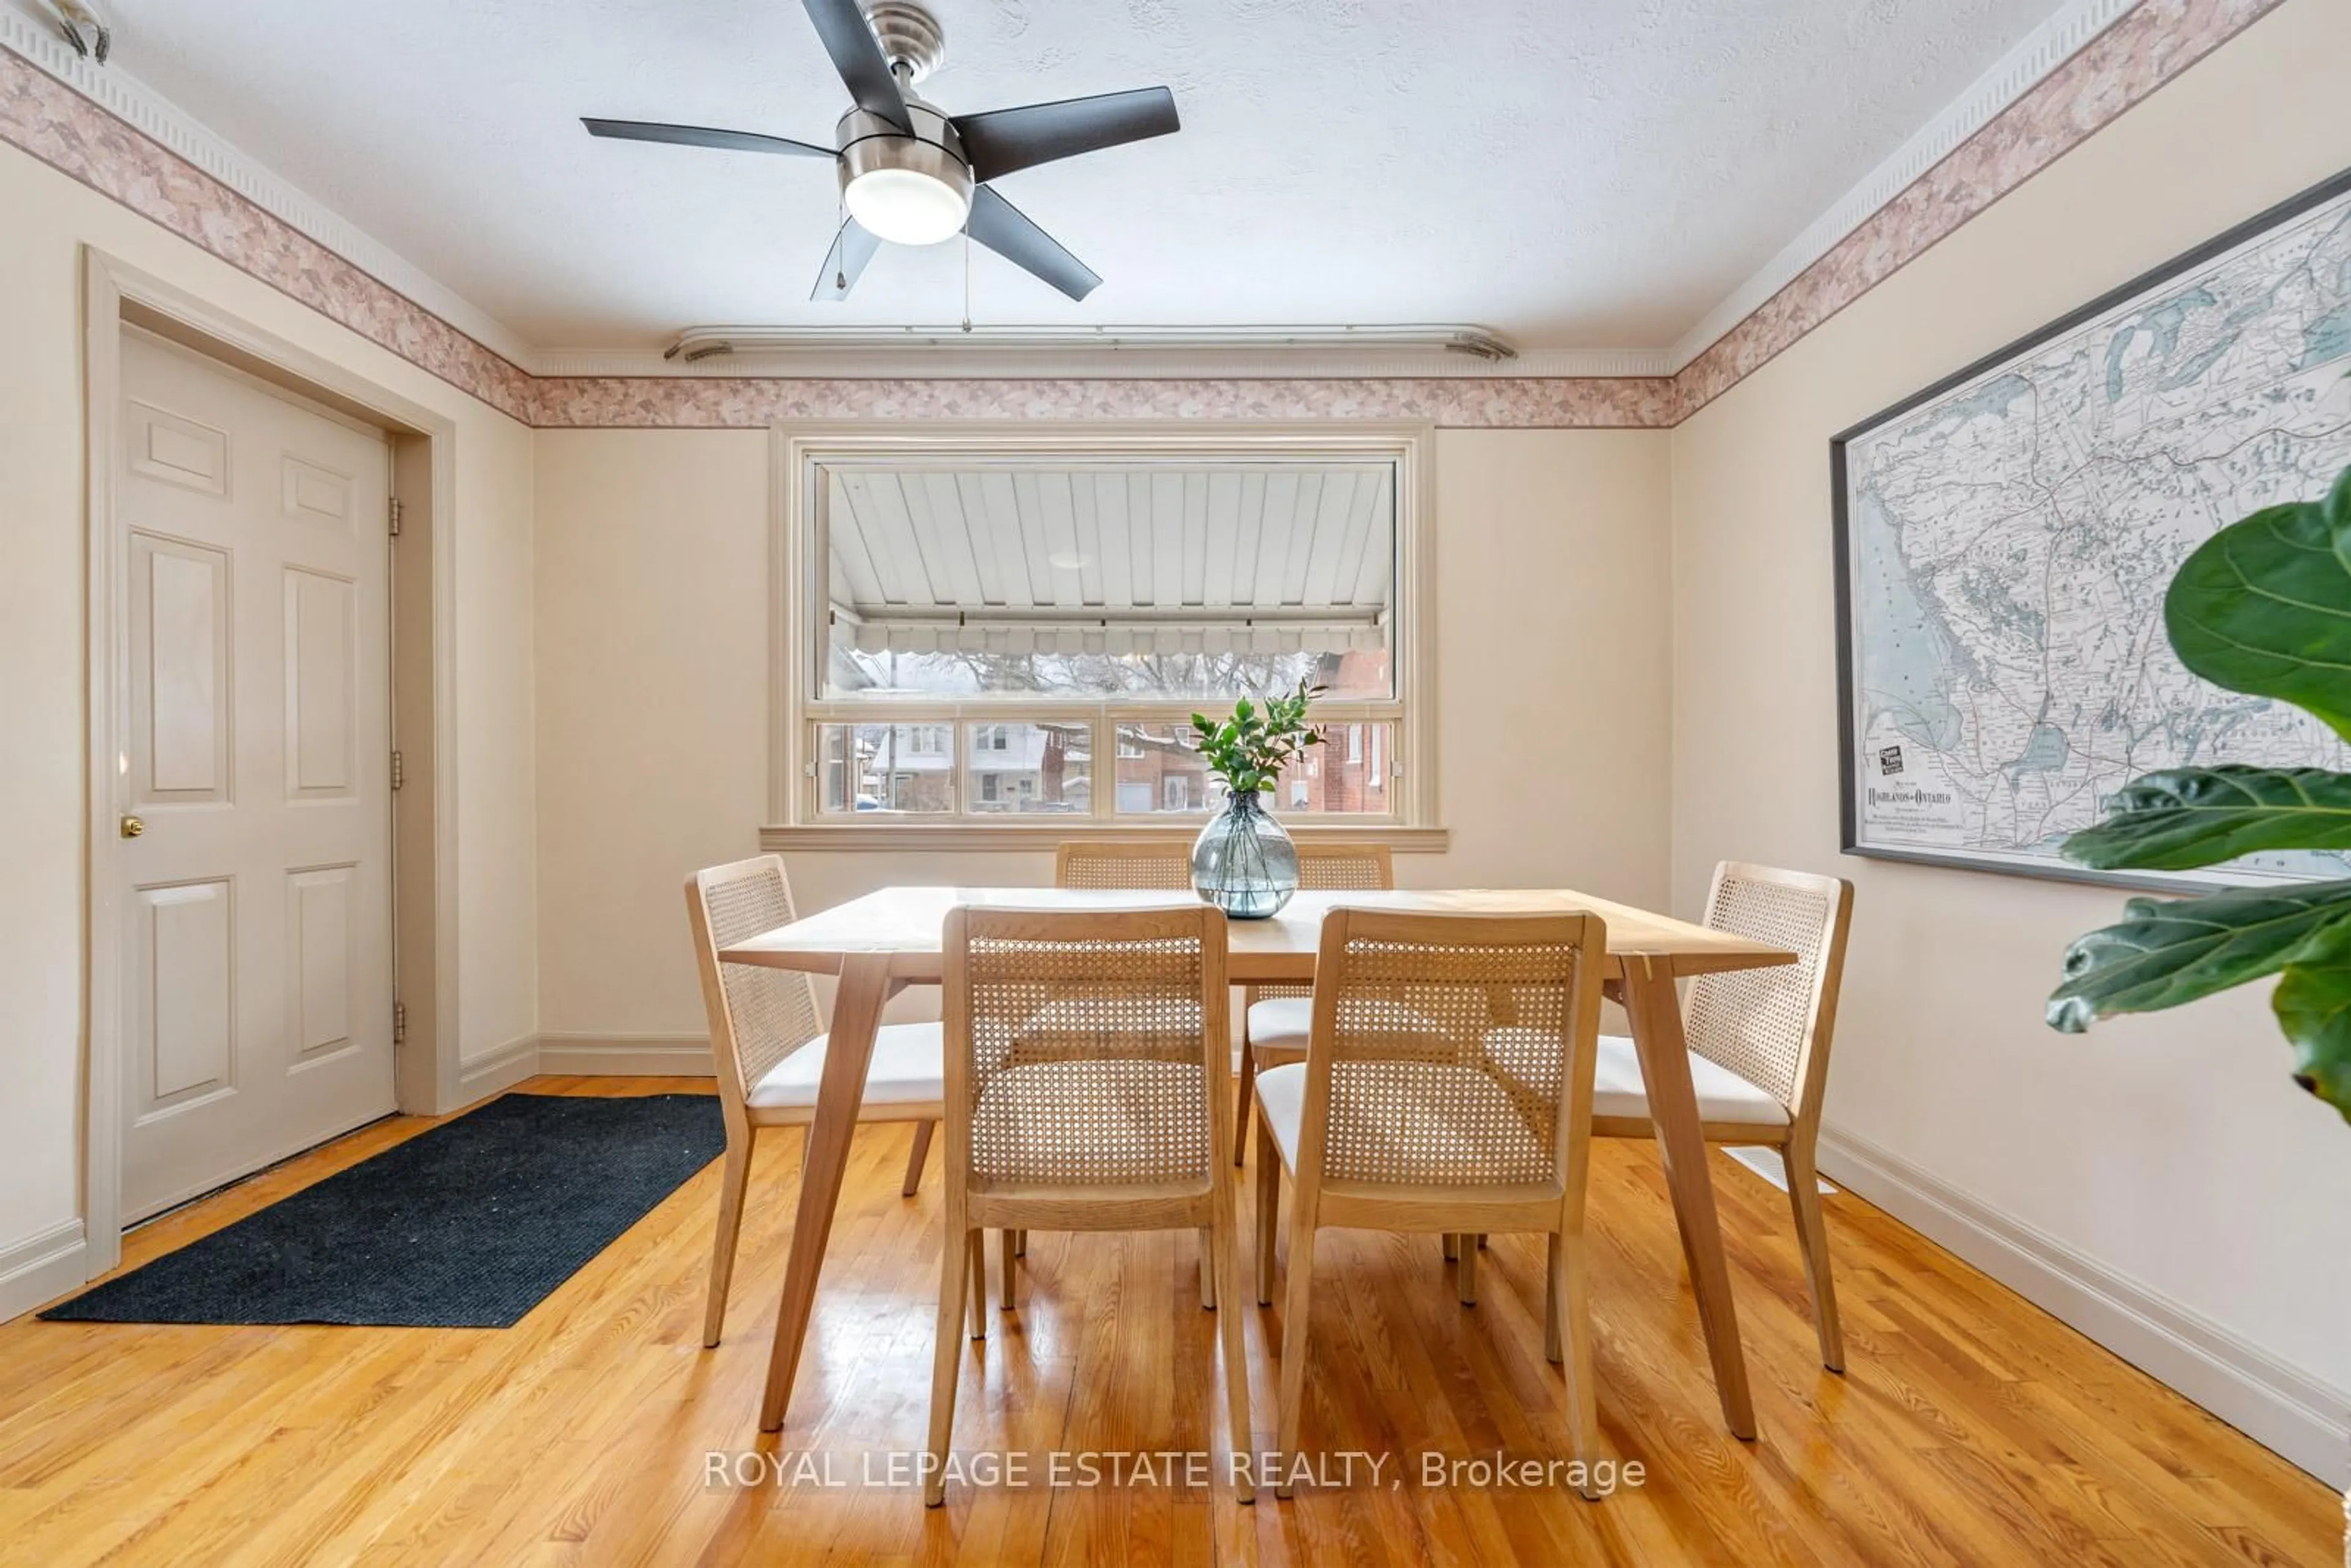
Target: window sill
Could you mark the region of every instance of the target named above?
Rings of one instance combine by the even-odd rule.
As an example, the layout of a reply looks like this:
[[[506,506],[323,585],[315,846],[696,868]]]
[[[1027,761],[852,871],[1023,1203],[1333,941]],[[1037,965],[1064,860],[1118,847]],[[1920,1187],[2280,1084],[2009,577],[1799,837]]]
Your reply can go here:
[[[760,848],[766,852],[1048,852],[1068,840],[1158,840],[1186,844],[1197,836],[1202,821],[1180,827],[1051,823],[876,823],[838,822],[806,825],[765,825],[759,830]],[[1298,841],[1310,843],[1384,843],[1395,853],[1440,853],[1449,849],[1449,830],[1442,827],[1409,827],[1388,823],[1353,825],[1285,823]]]

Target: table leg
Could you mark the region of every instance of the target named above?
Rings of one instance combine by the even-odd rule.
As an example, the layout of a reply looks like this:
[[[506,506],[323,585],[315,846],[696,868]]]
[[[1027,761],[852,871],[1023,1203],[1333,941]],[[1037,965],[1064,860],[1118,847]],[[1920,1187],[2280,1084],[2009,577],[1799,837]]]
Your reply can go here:
[[[869,1064],[883,1007],[890,992],[888,955],[862,953],[843,958],[814,1116],[807,1131],[807,1150],[786,1275],[761,1407],[760,1427],[765,1432],[780,1430],[812,1310],[818,1280],[863,1095]]]
[[[1639,1054],[1655,1129],[1727,1424],[1737,1437],[1752,1441],[1757,1431],[1708,1162],[1708,1153],[1688,1064],[1678,998],[1669,963],[1651,964],[1637,954],[1624,956],[1623,998]]]

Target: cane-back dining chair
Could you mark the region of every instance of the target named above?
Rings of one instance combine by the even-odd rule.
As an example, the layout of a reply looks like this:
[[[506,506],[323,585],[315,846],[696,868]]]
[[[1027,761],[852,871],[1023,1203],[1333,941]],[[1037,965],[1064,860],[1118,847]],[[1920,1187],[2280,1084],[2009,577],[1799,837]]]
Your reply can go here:
[[[684,888],[726,1134],[720,1206],[705,1309],[704,1345],[719,1343],[756,1137],[762,1127],[808,1126],[813,1118],[828,1044],[810,976],[805,973],[718,961],[719,950],[796,919],[790,889],[779,857],[765,855],[694,873]],[[941,1025],[925,1022],[882,1026],[873,1046],[859,1123],[915,1123],[902,1192],[914,1196],[942,1107]]]
[[[1603,919],[1587,912],[1537,915],[1444,915],[1337,906],[1322,925],[1307,1060],[1259,1071],[1257,1286],[1260,1305],[1271,1303],[1280,1181],[1287,1174],[1293,1190],[1280,1372],[1277,1494],[1285,1496],[1300,1442],[1316,1231],[1332,1227],[1447,1234],[1535,1230],[1549,1239],[1546,1354],[1565,1365],[1567,1424],[1583,1489],[1592,1496],[1598,1435],[1583,1239],[1593,1087],[1606,935]]]
[[[1706,926],[1797,952],[1798,963],[1696,976],[1689,980],[1682,1006],[1689,1066],[1705,1136],[1712,1143],[1775,1146],[1781,1151],[1824,1366],[1842,1372],[1844,1359],[1819,1185],[1814,1162],[1836,1006],[1853,904],[1853,884],[1834,877],[1727,861],[1717,865],[1704,915]],[[1639,1055],[1631,1039],[1604,1035],[1599,1042],[1594,1131],[1600,1136],[1650,1138],[1654,1134]]]
[[[1224,916],[1197,904],[1112,911],[1039,911],[964,905],[948,913],[943,933],[946,1060],[946,1220],[925,1500],[940,1503],[959,1375],[967,1291],[971,1337],[985,1336],[985,1228],[1083,1231],[1193,1228],[1210,1238],[1205,1265],[1223,1276],[1220,1329],[1232,1455],[1251,1452],[1239,1283],[1238,1221],[1229,1160],[1229,1030]],[[1242,1501],[1252,1496],[1245,1464],[1235,1468]]]
[[[1057,850],[1055,884],[1057,888],[1140,891],[1187,891],[1191,888],[1189,846],[1176,840],[1095,840],[1061,841]]]

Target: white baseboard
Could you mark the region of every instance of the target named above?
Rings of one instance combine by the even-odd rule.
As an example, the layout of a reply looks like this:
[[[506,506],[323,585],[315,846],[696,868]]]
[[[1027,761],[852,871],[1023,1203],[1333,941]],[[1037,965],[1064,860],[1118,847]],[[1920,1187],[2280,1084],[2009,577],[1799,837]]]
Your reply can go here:
[[[532,1034],[518,1037],[476,1058],[460,1061],[459,1103],[469,1104],[503,1091],[539,1072],[539,1037]]]
[[[78,1288],[89,1279],[84,1223],[78,1218],[59,1223],[23,1241],[0,1249],[0,1321],[8,1320],[43,1305]]]
[[[714,1071],[708,1040],[704,1036],[684,1034],[547,1033],[538,1037],[538,1071],[552,1075],[712,1076]]]
[[[2309,1376],[2222,1327],[2025,1223],[1990,1207],[1882,1148],[1824,1124],[1817,1149],[1818,1165],[1856,1193],[2332,1487],[2342,1488],[2351,1458],[2351,1395]]]

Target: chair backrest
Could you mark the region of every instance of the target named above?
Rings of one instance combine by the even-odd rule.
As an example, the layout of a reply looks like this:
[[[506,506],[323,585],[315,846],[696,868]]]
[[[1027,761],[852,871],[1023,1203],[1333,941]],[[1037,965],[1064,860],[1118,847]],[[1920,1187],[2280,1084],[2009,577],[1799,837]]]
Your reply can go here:
[[[1165,891],[1190,889],[1190,845],[1176,840],[1091,840],[1061,841],[1057,850],[1055,886],[1061,888]]]
[[[1147,909],[1074,912],[962,906],[949,912],[943,933],[946,1114],[950,1160],[976,1184],[995,1188],[1136,1184],[1207,1186],[1229,1101],[1225,920],[1206,904]]]
[[[1301,889],[1311,891],[1384,891],[1395,888],[1392,853],[1386,844],[1319,843],[1298,843]]]
[[[810,977],[807,973],[718,961],[717,951],[767,930],[792,923],[797,917],[781,860],[771,854],[699,871],[685,879],[685,894],[710,1030],[716,1073],[730,1118],[739,1113],[747,1095],[778,1062],[824,1031]]]
[[[1325,916],[1319,956],[1298,1166],[1325,1180],[1399,1186],[1562,1188],[1581,1178],[1582,1151],[1588,1141],[1606,935],[1602,918],[1585,912],[1531,916],[1420,913],[1341,907]]]
[[[1797,964],[1702,975],[1691,978],[1684,1004],[1686,1037],[1690,1049],[1777,1097],[1801,1123],[1817,1111],[1823,1091],[1853,902],[1853,885],[1834,877],[1726,861],[1718,864],[1703,922],[1709,927],[1797,952]]]

